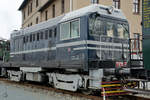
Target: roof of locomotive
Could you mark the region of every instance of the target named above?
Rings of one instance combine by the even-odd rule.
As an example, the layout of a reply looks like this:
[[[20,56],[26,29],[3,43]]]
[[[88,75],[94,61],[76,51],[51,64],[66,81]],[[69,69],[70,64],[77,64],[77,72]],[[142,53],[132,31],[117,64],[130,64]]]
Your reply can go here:
[[[42,22],[38,24],[34,25],[30,27],[28,27],[19,31],[14,31],[11,35],[11,37],[14,37],[26,34],[31,33],[44,29],[55,26],[56,25],[59,23],[74,19],[88,14],[91,13],[96,12],[100,14],[100,15],[104,15],[120,19],[122,19],[126,20],[126,18],[122,12],[121,10],[113,8],[113,11],[109,13],[109,9],[112,7],[96,4],[92,4],[88,6],[74,11],[68,13],[64,15],[62,15],[52,19],[50,19],[47,21]]]
[[[48,20],[40,23],[38,24],[33,25],[33,26],[22,29],[18,31],[16,30],[12,32],[11,37],[11,38],[14,37],[27,34],[30,33],[36,32],[40,30],[49,28],[54,26],[58,24],[61,19],[62,19],[64,15],[63,15],[56,17]]]
[[[86,14],[96,12],[99,13],[100,15],[104,15],[120,19],[122,19],[126,20],[126,18],[120,9],[117,9],[111,6],[106,6],[98,4],[92,4],[88,6],[77,10],[71,12],[66,14],[62,19],[61,22],[62,22],[76,18],[80,17],[81,16],[88,15]],[[109,13],[109,11],[107,10],[111,9],[112,7],[113,11]]]

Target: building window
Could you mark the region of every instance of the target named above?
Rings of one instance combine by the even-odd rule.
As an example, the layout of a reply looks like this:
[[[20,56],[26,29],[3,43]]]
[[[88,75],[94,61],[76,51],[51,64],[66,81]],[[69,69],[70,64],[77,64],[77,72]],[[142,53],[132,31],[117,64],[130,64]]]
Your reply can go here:
[[[133,0],[133,13],[138,14],[139,14],[140,10],[140,0]]]
[[[31,14],[32,12],[32,4],[31,2],[30,9]]]
[[[38,16],[36,19],[36,24],[38,24],[39,20]]]
[[[39,4],[39,0],[36,0],[36,6],[37,8]]]
[[[113,0],[113,4],[115,8],[120,9],[120,0]]]
[[[31,21],[30,26],[32,26],[32,22]]]
[[[28,17],[30,13],[30,6],[28,4]]]
[[[65,0],[61,0],[61,12],[64,13],[65,11]]]
[[[48,11],[45,11],[45,20],[48,20]]]
[[[54,19],[55,15],[55,5],[51,6],[53,7],[52,10],[52,16]]]
[[[26,16],[26,12],[24,10],[23,14],[23,18],[25,21]]]
[[[99,0],[91,0],[91,3],[94,4],[98,4],[99,2]]]

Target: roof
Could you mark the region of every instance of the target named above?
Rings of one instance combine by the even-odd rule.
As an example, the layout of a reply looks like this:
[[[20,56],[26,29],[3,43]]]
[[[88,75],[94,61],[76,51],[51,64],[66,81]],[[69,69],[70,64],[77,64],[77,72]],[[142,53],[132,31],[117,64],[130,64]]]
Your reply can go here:
[[[30,27],[28,27],[24,29],[25,33],[26,34],[34,32],[45,29],[55,26],[59,23],[59,21],[65,16],[63,15],[50,19],[47,21],[42,22],[38,24],[36,24]]]
[[[80,17],[88,14],[89,13],[97,12],[98,13],[101,15],[104,15],[112,17],[126,20],[126,18],[122,12],[121,10],[117,9],[116,9],[112,7],[102,5],[98,4],[92,4],[88,6],[74,11],[70,12],[66,14],[65,15],[63,19],[62,18],[61,22],[65,22],[65,21]],[[109,14],[108,9],[112,8],[113,8],[113,11],[114,12],[110,13]]]
[[[50,19],[47,21],[42,22],[38,24],[36,24],[30,27],[28,27],[24,29],[18,31],[16,30],[11,33],[11,38],[18,36],[25,35],[23,34],[28,34],[39,31],[40,30],[47,29],[54,26],[58,24],[60,20],[65,16],[63,15],[56,17],[52,19]]]
[[[27,4],[29,0],[24,0],[18,10],[22,10]]]

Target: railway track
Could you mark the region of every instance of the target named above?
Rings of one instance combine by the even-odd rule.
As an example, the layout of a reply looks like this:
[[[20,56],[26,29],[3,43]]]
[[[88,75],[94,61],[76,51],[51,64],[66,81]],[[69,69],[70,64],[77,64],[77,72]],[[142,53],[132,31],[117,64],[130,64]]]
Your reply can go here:
[[[26,87],[34,89],[34,92],[36,91],[35,89],[37,89],[41,91],[45,91],[46,92],[51,91],[59,94],[60,93],[64,95],[69,95],[73,97],[84,98],[86,98],[83,100],[103,100],[103,97],[99,96],[95,96],[89,95],[84,94],[78,91],[79,92],[73,92],[62,90],[56,89],[47,85],[39,84],[41,83],[26,82],[25,83],[21,82],[14,82],[4,78],[0,78],[0,81],[5,83],[11,85],[18,87]],[[143,97],[132,95],[126,95],[124,96],[118,96],[110,97],[108,98],[107,96],[106,100],[150,100],[150,99],[145,98]]]

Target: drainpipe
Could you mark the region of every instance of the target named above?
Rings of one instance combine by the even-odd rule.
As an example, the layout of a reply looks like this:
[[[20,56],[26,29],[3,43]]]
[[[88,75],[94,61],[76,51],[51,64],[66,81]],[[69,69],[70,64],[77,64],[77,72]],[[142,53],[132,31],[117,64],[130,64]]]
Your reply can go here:
[[[70,0],[70,12],[72,12],[73,8],[73,0]]]

